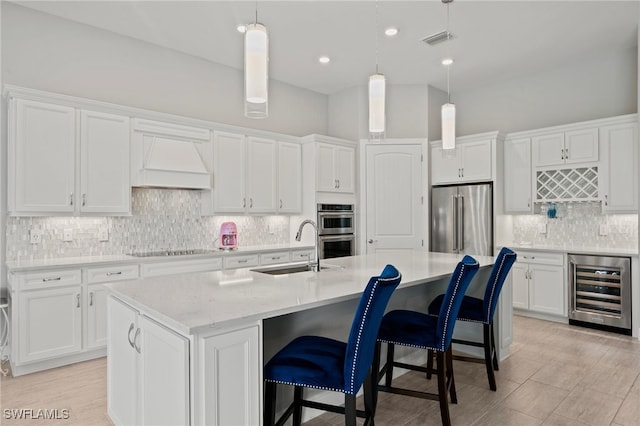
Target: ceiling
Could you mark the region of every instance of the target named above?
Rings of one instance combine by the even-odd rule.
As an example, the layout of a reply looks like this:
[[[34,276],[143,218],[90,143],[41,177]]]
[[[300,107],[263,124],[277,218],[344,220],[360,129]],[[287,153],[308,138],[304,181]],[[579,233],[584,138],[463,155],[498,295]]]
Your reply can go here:
[[[505,1],[457,0],[450,4],[450,30],[457,38],[433,47],[422,42],[422,38],[446,29],[446,6],[439,0],[405,1],[331,1],[327,0],[281,1],[16,1],[20,5],[172,49],[238,69],[243,69],[243,37],[236,29],[238,24],[254,22],[257,3],[259,21],[268,28],[270,41],[270,78],[325,94],[332,94],[354,86],[365,85],[369,75],[375,72],[377,51],[379,71],[386,76],[388,84],[431,84],[446,91],[446,70],[440,61],[448,55],[456,59],[451,69],[451,91],[471,88],[552,67],[559,67],[600,51],[630,48],[637,45],[638,1]],[[382,31],[389,26],[396,26],[400,33],[393,38],[386,37]],[[330,55],[331,63],[320,65],[317,58],[322,55]]]

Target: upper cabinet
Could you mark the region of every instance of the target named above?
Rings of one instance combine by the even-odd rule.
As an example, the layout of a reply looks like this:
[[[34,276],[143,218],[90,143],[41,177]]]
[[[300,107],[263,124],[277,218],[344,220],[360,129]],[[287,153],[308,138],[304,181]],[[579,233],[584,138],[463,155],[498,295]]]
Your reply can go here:
[[[594,201],[601,202],[603,213],[638,212],[638,127],[636,114],[622,116],[509,134],[505,143],[504,156],[504,209],[506,213],[533,213],[533,203]]]
[[[126,214],[130,212],[131,189],[130,184],[130,169],[129,165],[130,153],[129,135],[130,129],[130,121],[128,117],[92,111],[82,110],[80,116],[80,187],[80,211],[88,213],[101,213]]]
[[[355,193],[355,147],[327,143],[323,142],[318,142],[315,147],[316,151],[316,191],[328,192]]]
[[[279,213],[299,213],[302,209],[302,160],[301,147],[300,143],[286,142],[279,141],[278,144],[278,201],[277,199]]]
[[[580,129],[542,135],[534,136],[532,140],[533,148],[533,161],[535,167],[553,166],[570,164],[596,162],[599,158],[599,146],[598,127],[589,127],[591,128]]]
[[[627,123],[600,127],[600,134],[602,161],[600,176],[600,184],[602,199],[602,210],[606,213],[619,213],[636,212],[638,207],[638,125],[635,119]]]
[[[444,150],[440,141],[431,142],[431,184],[436,185],[487,181],[493,180],[494,162],[494,143],[497,136],[497,131],[492,133],[456,138],[456,147],[452,150]]]
[[[253,213],[258,214],[299,213],[301,208],[301,152],[299,144],[279,141],[271,139],[227,132],[215,131],[214,135],[213,154],[213,192],[203,195],[203,213]]]
[[[8,202],[10,214],[18,216],[89,213],[112,215],[125,215],[130,213],[129,151],[129,117],[74,108],[70,106],[36,100],[11,97],[9,103],[8,182]]]
[[[515,139],[507,139],[504,144],[504,207],[505,213],[533,213],[533,204],[531,195],[532,187],[531,148],[531,138],[517,138]]]

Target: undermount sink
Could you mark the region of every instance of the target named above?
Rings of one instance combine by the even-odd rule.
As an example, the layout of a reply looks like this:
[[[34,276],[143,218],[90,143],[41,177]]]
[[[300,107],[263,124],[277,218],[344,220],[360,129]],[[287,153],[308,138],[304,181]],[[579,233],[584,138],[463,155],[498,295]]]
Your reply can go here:
[[[308,264],[296,264],[294,265],[283,265],[271,267],[266,267],[262,268],[252,269],[252,271],[262,273],[273,275],[281,275],[313,271],[313,267]],[[325,264],[321,263],[321,271],[333,269],[340,269],[340,266]]]

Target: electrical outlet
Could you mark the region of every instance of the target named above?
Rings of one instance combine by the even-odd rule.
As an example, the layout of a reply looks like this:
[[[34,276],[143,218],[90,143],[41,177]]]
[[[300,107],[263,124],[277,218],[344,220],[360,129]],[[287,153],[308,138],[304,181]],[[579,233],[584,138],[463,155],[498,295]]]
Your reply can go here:
[[[73,240],[73,230],[68,228],[63,230],[63,241],[68,242],[74,241]]]
[[[33,228],[35,229],[31,229],[29,233],[30,237],[30,243],[33,244],[39,244],[42,242],[42,238],[43,232],[41,229],[37,229]]]
[[[600,236],[604,236],[608,235],[609,231],[609,227],[608,224],[600,224],[599,227],[599,234]]]
[[[542,224],[538,224],[538,233],[542,234],[546,234],[547,232],[547,224],[545,223],[540,223]]]
[[[109,231],[107,227],[100,227],[98,231],[98,240],[102,242],[108,241],[109,239]]]

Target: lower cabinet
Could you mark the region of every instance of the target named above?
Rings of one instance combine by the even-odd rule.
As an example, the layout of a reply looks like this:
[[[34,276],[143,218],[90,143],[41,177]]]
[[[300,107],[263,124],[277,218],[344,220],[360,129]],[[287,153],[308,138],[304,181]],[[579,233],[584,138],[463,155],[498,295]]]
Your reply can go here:
[[[116,425],[185,425],[190,423],[189,374],[189,340],[147,317],[115,297],[110,297],[108,301],[109,319],[109,339],[107,365],[108,371],[108,414]]]
[[[20,313],[17,326],[19,330],[18,347],[18,357],[21,364],[79,352],[82,348],[82,311],[81,304],[82,290],[78,282],[78,286],[58,287],[21,292],[18,296],[19,309]]]
[[[513,307],[532,312],[562,316],[567,317],[567,306],[564,259],[564,255],[557,253],[531,252],[519,252],[517,260],[513,267],[512,275],[513,289]]]
[[[204,377],[204,392],[201,399],[205,407],[204,416],[200,423],[208,425],[258,425],[262,422],[260,414],[262,381],[260,355],[262,351],[260,344],[260,327],[256,325],[250,327],[232,330],[217,335],[201,338],[204,355],[202,362],[203,369],[198,376]]]

